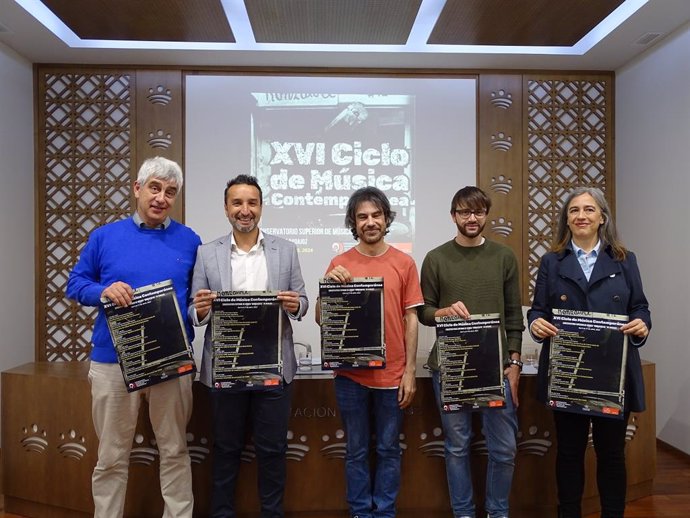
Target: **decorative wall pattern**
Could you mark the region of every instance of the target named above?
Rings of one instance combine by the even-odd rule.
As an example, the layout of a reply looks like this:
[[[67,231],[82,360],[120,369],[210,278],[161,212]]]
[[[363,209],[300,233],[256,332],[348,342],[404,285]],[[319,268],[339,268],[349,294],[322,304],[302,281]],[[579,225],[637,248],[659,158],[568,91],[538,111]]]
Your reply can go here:
[[[527,248],[527,277],[529,284],[529,299],[531,299],[540,259],[550,248],[557,217],[564,196],[575,187],[584,186],[597,187],[605,193],[609,203],[613,205],[612,180],[612,132],[611,79],[607,76],[565,79],[537,77],[525,79],[525,167],[527,183],[526,194],[527,214],[525,243]]]
[[[39,257],[37,285],[38,295],[37,359],[52,361],[81,361],[87,359],[95,310],[84,308],[66,299],[64,291],[69,273],[90,233],[94,228],[126,216],[130,210],[130,165],[132,161],[131,136],[131,95],[130,73],[93,73],[45,72],[38,75],[38,189],[39,193],[37,242]]]

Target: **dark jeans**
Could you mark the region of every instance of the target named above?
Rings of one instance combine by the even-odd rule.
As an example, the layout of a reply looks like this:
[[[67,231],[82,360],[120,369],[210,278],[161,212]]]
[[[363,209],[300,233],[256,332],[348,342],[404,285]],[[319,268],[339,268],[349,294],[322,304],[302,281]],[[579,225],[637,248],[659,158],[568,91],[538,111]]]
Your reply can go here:
[[[258,490],[261,506],[261,518],[280,518],[284,517],[283,500],[286,475],[286,460],[288,424],[291,410],[292,384],[273,389],[238,392],[211,390],[214,441],[213,450],[211,518],[235,518],[235,486],[240,466],[241,454],[245,446],[247,424],[251,424],[258,466]]]
[[[584,457],[587,446],[590,421],[592,425],[592,437],[597,460],[597,484],[600,496],[601,510],[601,518],[624,518],[626,489],[625,438],[629,413],[625,414],[624,419],[618,419],[555,411],[554,416],[558,442],[556,470],[560,518],[582,518],[581,504],[584,487]]]
[[[350,510],[351,516],[359,518],[396,518],[395,503],[399,491],[401,462],[400,434],[403,414],[397,402],[398,389],[374,389],[359,384],[344,376],[337,376],[335,380],[336,397],[346,436],[346,456],[345,460],[346,480],[346,495]],[[372,431],[370,417],[372,410],[374,422],[376,459],[373,484],[370,475],[369,457]]]

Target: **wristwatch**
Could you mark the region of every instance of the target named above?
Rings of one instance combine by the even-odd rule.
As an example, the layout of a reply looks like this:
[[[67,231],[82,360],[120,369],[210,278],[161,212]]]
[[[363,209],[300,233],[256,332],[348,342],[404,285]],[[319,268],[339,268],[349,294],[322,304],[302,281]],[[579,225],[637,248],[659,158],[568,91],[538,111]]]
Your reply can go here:
[[[507,363],[506,366],[517,365],[521,371],[523,367],[523,362],[519,360],[511,358]]]

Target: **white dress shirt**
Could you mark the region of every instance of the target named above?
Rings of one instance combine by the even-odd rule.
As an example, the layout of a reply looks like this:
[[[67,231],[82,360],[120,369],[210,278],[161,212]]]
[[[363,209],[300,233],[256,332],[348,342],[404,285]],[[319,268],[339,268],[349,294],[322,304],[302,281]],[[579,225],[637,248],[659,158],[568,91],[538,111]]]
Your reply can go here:
[[[240,249],[236,244],[234,234],[231,234],[231,257],[232,279],[232,291],[264,291],[268,290],[268,272],[266,258],[264,251],[264,237],[263,232],[259,231],[257,242],[250,250],[246,252]]]

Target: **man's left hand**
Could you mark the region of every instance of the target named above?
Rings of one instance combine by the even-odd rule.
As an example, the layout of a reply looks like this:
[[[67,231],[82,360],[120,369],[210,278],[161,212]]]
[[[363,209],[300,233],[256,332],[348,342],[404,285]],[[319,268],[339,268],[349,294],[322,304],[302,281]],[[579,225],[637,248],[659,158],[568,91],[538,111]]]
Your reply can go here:
[[[508,380],[510,387],[512,399],[514,405],[517,410],[519,403],[519,398],[518,393],[520,374],[520,370],[519,366],[515,365],[510,365],[504,370],[504,374]]]

